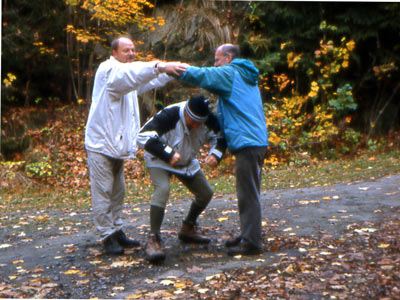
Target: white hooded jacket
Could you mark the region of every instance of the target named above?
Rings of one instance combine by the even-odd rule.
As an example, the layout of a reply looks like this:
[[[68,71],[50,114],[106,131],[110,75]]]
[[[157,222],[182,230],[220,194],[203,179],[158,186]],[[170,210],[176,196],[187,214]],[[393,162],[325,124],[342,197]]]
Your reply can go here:
[[[108,60],[100,64],[95,76],[92,101],[86,126],[85,139],[85,146],[86,150],[103,154],[110,157],[119,159],[134,158],[137,149],[136,142],[136,138],[140,128],[140,116],[137,95],[141,94],[154,88],[162,86],[174,78],[164,74],[159,74],[157,67],[156,68],[157,61],[151,62],[143,62],[121,63],[112,56]]]

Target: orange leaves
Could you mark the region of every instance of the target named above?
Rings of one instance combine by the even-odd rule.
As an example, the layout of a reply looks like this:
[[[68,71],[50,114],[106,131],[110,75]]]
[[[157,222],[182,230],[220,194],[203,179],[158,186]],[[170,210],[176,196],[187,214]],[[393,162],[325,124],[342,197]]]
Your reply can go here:
[[[122,26],[127,25],[133,23],[137,23],[141,26],[148,27],[152,27],[154,23],[160,22],[160,19],[148,18],[144,16],[143,10],[147,8],[151,8],[154,6],[151,2],[143,0],[139,1],[105,0],[85,0],[81,7],[91,12],[91,18],[107,22],[115,26]]]
[[[374,66],[373,69],[375,76],[380,80],[382,80],[384,77],[389,76],[392,71],[395,70],[396,66],[395,62],[391,62],[389,63],[377,66]]]
[[[287,59],[288,67],[291,68],[298,66],[300,60],[302,56],[302,54],[296,54],[293,52],[289,52],[287,55]]]

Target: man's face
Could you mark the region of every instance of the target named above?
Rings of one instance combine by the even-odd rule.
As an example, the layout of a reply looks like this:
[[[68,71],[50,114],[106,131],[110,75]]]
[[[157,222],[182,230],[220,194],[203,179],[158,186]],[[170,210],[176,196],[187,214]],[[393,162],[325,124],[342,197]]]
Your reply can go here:
[[[186,125],[189,130],[195,129],[199,127],[202,123],[203,122],[198,122],[192,119],[187,115],[186,110],[184,113]]]
[[[119,61],[123,63],[126,63],[133,62],[136,56],[135,49],[134,45],[132,41],[126,38],[121,38],[119,41],[119,45],[117,51],[113,50],[113,56]]]
[[[217,67],[226,65],[230,63],[232,59],[230,55],[224,55],[220,49],[217,49],[215,55],[215,61],[214,66]]]

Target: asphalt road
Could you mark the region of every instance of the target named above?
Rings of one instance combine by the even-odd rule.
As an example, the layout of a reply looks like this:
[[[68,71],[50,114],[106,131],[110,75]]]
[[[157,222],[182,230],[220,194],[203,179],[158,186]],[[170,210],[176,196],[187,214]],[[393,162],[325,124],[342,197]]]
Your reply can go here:
[[[3,220],[0,233],[0,283],[3,291],[12,288],[18,296],[24,296],[24,289],[33,295],[42,292],[42,298],[124,298],[138,290],[156,290],[164,287],[162,281],[169,278],[186,278],[194,282],[201,283],[208,277],[227,270],[270,265],[279,260],[283,252],[290,255],[300,255],[299,249],[288,247],[274,251],[266,248],[263,255],[254,257],[228,257],[222,244],[226,238],[239,232],[236,195],[224,195],[213,199],[207,210],[199,219],[199,224],[212,239],[211,245],[187,245],[178,241],[177,236],[181,222],[190,205],[190,201],[185,199],[169,202],[162,230],[163,243],[168,257],[163,264],[153,265],[144,260],[144,251],[142,247],[126,251],[125,256],[113,257],[102,254],[101,246],[94,232],[89,211],[72,211],[56,212],[36,211],[1,214]],[[400,174],[374,180],[298,189],[264,191],[262,195],[264,243],[278,235],[311,237],[316,239],[322,235],[340,236],[352,224],[378,220],[393,212],[400,204]],[[148,203],[125,207],[126,221],[125,230],[129,236],[139,239],[144,245],[148,231],[149,210]],[[49,286],[47,294],[30,283],[38,278],[44,278]],[[123,287],[115,290],[115,286]]]

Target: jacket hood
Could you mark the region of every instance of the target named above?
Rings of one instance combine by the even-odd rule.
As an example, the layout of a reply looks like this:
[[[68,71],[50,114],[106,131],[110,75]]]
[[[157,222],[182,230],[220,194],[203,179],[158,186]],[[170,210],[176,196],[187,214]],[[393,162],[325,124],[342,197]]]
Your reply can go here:
[[[244,59],[233,59],[231,63],[232,66],[235,67],[243,78],[245,82],[253,86],[258,84],[258,78],[259,72],[258,70],[251,61]]]

